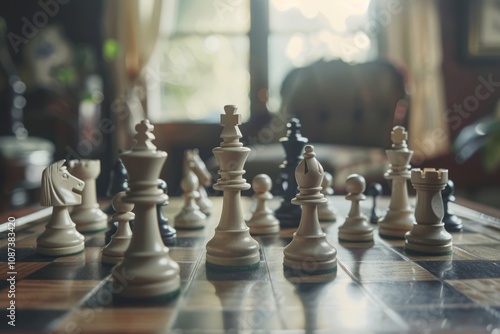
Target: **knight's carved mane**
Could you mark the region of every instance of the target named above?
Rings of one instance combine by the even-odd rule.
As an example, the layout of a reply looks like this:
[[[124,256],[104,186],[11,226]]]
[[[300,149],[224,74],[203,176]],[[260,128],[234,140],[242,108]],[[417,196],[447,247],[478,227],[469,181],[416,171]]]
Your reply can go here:
[[[42,176],[41,195],[40,204],[43,206],[56,206],[64,204],[63,198],[59,197],[58,190],[54,184],[54,180],[60,177],[59,173],[61,173],[60,169],[64,161],[60,162],[57,162],[49,166],[43,171]]]

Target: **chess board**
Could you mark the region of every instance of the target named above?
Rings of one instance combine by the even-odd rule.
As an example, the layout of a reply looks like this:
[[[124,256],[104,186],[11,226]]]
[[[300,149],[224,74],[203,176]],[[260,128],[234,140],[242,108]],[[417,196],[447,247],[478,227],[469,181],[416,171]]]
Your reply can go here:
[[[12,332],[29,331],[46,331],[58,333],[263,333],[420,333],[462,332],[467,333],[500,333],[500,231],[497,219],[456,205],[452,206],[464,221],[465,230],[461,233],[453,233],[454,245],[453,255],[434,257],[409,255],[404,252],[403,241],[382,239],[376,234],[375,243],[339,243],[337,233],[349,208],[347,203],[342,197],[332,197],[341,216],[336,223],[321,224],[338,253],[338,271],[333,277],[286,277],[283,271],[283,248],[292,239],[293,229],[282,230],[279,236],[257,238],[261,245],[261,262],[258,271],[231,273],[207,272],[205,265],[205,244],[211,237],[220,217],[221,198],[214,198],[214,210],[207,227],[197,231],[178,231],[178,241],[170,247],[170,256],[180,264],[182,285],[179,297],[166,304],[150,305],[118,304],[112,301],[110,274],[112,266],[100,263],[100,250],[104,243],[104,233],[86,235],[86,248],[83,254],[58,258],[38,255],[35,250],[36,238],[43,230],[45,219],[16,226],[15,253],[15,269],[8,268],[8,231],[1,232],[0,330]],[[165,208],[165,213],[171,220],[180,207],[180,199],[171,199],[171,204]],[[9,324],[9,300],[15,300],[15,328]],[[12,286],[8,280],[10,271],[15,271],[15,299],[7,297]],[[364,202],[363,210],[368,214],[370,203]],[[248,210],[251,202],[245,198],[244,207]],[[14,217],[21,222],[24,217]]]

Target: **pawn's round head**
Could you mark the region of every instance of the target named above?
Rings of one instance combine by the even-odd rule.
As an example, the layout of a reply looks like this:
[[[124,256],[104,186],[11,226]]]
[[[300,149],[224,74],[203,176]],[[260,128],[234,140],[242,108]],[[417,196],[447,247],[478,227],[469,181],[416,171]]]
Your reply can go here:
[[[255,193],[262,193],[270,191],[272,187],[272,183],[271,179],[268,175],[264,174],[257,174],[253,179],[252,183],[252,187]]]
[[[455,187],[453,181],[449,179],[445,187],[442,191],[442,196],[446,198],[447,197],[449,197],[453,195]]]
[[[134,208],[134,204],[124,202],[123,199],[126,195],[126,191],[123,191],[118,193],[113,197],[112,201],[112,205],[115,211],[120,212],[130,212]]]
[[[358,174],[352,174],[347,177],[346,182],[346,190],[348,193],[355,194],[359,194],[363,193],[366,187],[366,183],[364,177]]]

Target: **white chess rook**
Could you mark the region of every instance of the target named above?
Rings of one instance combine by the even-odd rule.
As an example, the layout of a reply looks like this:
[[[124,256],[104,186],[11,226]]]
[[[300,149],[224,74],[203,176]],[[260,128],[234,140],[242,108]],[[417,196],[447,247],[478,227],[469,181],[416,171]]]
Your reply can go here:
[[[85,187],[82,194],[82,203],[74,207],[71,213],[71,219],[75,222],[77,230],[82,233],[87,233],[105,230],[107,227],[108,216],[99,208],[96,195],[96,178],[99,176],[101,169],[99,160],[81,159],[83,160],[73,160],[69,161],[69,170],[71,174],[81,179],[85,182]]]
[[[259,243],[250,236],[249,228],[245,223],[241,206],[241,190],[247,190],[251,187],[242,176],[245,172],[243,168],[246,160],[250,152],[249,148],[245,147],[238,141],[242,136],[238,126],[241,122],[240,115],[235,113],[237,108],[227,104],[224,108],[225,115],[221,115],[221,124],[224,128],[221,134],[223,141],[220,146],[213,149],[213,153],[219,164],[219,171],[220,177],[212,188],[223,191],[223,204],[220,221],[215,230],[215,235],[206,245],[206,265],[214,269],[232,271],[253,270],[258,268],[260,259]]]
[[[411,170],[411,177],[412,183],[417,192],[417,199],[415,211],[416,222],[413,226],[412,230],[405,235],[405,250],[410,252],[434,255],[442,255],[451,254],[452,250],[452,236],[446,231],[442,222],[442,218],[444,214],[443,204],[441,196],[441,191],[445,186],[448,180],[448,171],[445,169],[434,170],[436,169],[427,168],[423,170],[417,169]]]
[[[147,120],[142,120],[135,128],[137,133],[134,137],[136,142],[130,151],[124,152],[120,156],[129,174],[129,189],[122,201],[135,204],[134,212],[136,216],[132,238],[129,247],[125,253],[123,261],[113,268],[112,272],[113,282],[113,290],[115,295],[129,299],[158,299],[162,300],[176,296],[179,292],[180,286],[179,265],[170,258],[168,249],[162,241],[158,225],[156,205],[167,202],[168,197],[159,187],[159,174],[167,157],[167,153],[156,149],[152,142],[155,136],[151,133],[154,128]]]
[[[284,248],[284,268],[296,272],[309,274],[313,275],[329,273],[335,271],[337,267],[336,250],[326,239],[326,235],[322,230],[319,221],[317,211],[317,206],[326,202],[327,200],[321,192],[321,184],[323,177],[323,168],[320,163],[316,160],[313,146],[307,145],[305,148],[304,159],[298,164],[295,174],[297,182],[299,186],[299,193],[291,201],[293,204],[302,206],[302,212],[299,226],[293,237],[292,241]]]
[[[388,171],[384,175],[389,181],[391,185],[391,196],[389,209],[385,215],[379,221],[379,232],[382,237],[391,238],[403,239],[405,234],[412,228],[415,220],[408,196],[407,183],[410,178],[409,163],[414,152],[408,149],[406,142],[408,135],[403,126],[395,126],[391,133],[392,149],[385,150],[390,162]]]
[[[339,229],[339,240],[343,241],[358,242],[373,242],[373,227],[369,224],[366,216],[361,213],[359,202],[366,199],[365,195],[363,193],[366,186],[365,179],[360,175],[356,174],[352,174],[347,177],[346,184],[346,189],[348,193],[345,198],[352,202],[351,207],[347,217],[343,225]]]

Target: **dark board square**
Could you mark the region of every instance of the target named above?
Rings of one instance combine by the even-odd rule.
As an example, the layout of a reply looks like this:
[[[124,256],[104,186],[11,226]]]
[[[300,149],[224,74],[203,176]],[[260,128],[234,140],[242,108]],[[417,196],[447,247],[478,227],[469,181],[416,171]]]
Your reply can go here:
[[[456,279],[492,278],[500,278],[500,270],[496,265],[488,261],[480,260],[465,261],[457,260],[452,261],[417,261],[415,262],[435,276],[441,279],[447,280]]]
[[[9,311],[3,308],[0,312],[0,316],[2,320],[0,323],[0,331],[45,331],[50,329],[57,320],[62,318],[66,314],[67,310],[38,309],[16,309],[15,316],[15,328],[7,323],[11,320],[7,316]]]
[[[176,239],[169,247],[175,246],[176,247],[201,247],[203,243],[205,240],[204,238],[196,237],[177,237]]]
[[[15,249],[16,262],[51,262],[57,259],[59,257],[51,256],[47,256],[39,254],[35,247],[23,248],[20,247]],[[2,248],[0,251],[0,259],[8,259],[8,248]]]
[[[459,329],[463,333],[473,332],[476,333],[479,328],[486,330],[488,328],[496,328],[500,326],[500,318],[489,310],[478,307],[434,307],[424,306],[420,308],[396,308],[395,310],[409,325],[412,330],[418,330],[418,333],[445,332],[446,330],[450,331]]]
[[[101,280],[108,276],[111,272],[112,266],[104,265],[100,263],[75,263],[53,262],[39,270],[28,276],[27,279],[54,280]]]
[[[450,286],[440,281],[395,281],[389,282],[364,283],[363,285],[369,293],[373,295],[385,303],[389,305],[397,306],[410,305],[456,304],[460,303],[473,304],[471,300]]]

